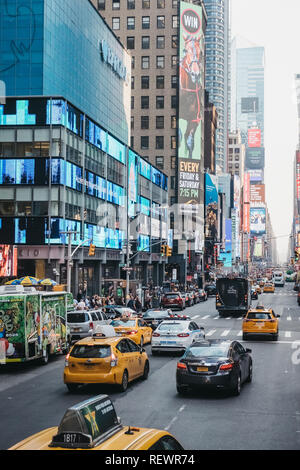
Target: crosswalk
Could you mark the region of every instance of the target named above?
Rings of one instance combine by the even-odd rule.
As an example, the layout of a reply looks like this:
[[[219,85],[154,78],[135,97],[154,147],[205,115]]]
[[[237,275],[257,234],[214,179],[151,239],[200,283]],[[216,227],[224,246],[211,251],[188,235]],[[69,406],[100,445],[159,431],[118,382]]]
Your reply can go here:
[[[228,339],[238,339],[242,338],[243,334],[242,330],[230,329],[208,329],[205,333],[205,337],[211,339],[217,339],[221,338]],[[300,338],[300,332],[282,331],[279,334],[279,339],[289,339],[294,341],[298,340],[299,342]]]
[[[240,321],[244,318],[242,317],[235,317],[231,316],[225,317],[220,317],[219,315],[215,316],[215,314],[211,314],[213,315],[209,315],[199,316],[201,315],[192,316],[191,318],[194,320],[198,319],[199,321],[203,320],[207,320],[210,319],[215,321],[220,320],[226,320],[224,321],[235,320]],[[297,317],[293,317],[290,315],[289,315],[286,317],[282,316],[281,319],[281,320],[290,321],[296,321],[294,320],[300,321],[300,311],[297,315]]]

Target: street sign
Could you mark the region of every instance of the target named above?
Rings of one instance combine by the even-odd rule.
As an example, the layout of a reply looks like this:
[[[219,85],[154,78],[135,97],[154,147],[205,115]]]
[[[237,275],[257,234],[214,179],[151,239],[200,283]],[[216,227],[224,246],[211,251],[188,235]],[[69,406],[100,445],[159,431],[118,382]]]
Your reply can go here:
[[[122,270],[127,271],[132,271],[135,269],[131,267],[123,267]]]

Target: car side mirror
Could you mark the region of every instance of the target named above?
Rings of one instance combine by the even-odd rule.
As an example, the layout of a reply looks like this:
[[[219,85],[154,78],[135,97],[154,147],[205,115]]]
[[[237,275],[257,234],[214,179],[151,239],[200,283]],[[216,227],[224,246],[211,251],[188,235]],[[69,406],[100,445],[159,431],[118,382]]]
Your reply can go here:
[[[277,313],[276,318],[280,318],[282,316],[278,314]]]
[[[247,348],[246,351],[246,353],[252,353],[252,350]]]
[[[145,349],[144,348],[140,348],[140,354],[144,353],[145,351]]]
[[[204,327],[199,327],[201,328],[199,329],[204,331]]]

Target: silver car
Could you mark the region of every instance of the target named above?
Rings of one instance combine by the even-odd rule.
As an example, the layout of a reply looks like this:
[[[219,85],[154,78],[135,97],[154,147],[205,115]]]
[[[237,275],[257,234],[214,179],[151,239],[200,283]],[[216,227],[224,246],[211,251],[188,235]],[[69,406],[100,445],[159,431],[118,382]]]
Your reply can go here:
[[[75,310],[77,311],[68,312],[67,317],[67,323],[70,330],[71,342],[73,342],[92,335],[95,329],[99,325],[106,325],[110,323],[110,321],[106,314],[100,310],[91,310],[87,311],[83,310]]]

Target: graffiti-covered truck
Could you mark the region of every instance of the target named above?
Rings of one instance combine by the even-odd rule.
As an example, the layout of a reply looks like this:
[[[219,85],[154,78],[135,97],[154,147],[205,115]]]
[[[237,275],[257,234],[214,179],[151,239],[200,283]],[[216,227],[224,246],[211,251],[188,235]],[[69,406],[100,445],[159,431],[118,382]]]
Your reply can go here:
[[[65,292],[51,292],[37,291],[33,288],[28,288],[21,286],[0,286],[0,364],[6,364],[14,362],[25,362],[38,359],[44,364],[48,363],[49,356],[53,354],[64,353],[68,350],[68,345],[67,311],[73,307],[73,299],[72,295]]]

